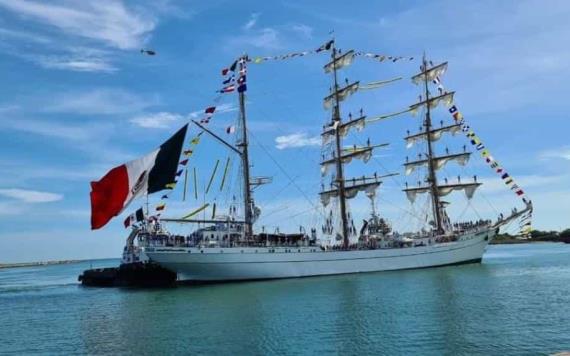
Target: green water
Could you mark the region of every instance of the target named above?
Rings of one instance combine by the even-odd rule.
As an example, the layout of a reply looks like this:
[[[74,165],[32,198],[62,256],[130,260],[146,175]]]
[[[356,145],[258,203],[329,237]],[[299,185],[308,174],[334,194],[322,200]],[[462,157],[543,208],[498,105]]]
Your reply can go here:
[[[89,262],[66,265],[0,270],[0,353],[15,354],[208,354],[246,355],[277,354],[303,355],[308,354],[400,354],[439,355],[443,354],[528,355],[548,354],[570,349],[570,245],[544,243],[490,247],[482,264],[433,269],[229,284],[154,290],[84,288],[75,283],[80,271],[91,266]],[[94,261],[92,266],[115,265],[118,260]]]

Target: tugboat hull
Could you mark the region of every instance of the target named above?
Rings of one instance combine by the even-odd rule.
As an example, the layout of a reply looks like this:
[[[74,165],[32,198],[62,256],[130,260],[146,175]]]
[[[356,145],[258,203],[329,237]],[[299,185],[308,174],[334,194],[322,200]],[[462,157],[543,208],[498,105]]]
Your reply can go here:
[[[84,286],[103,287],[171,287],[176,285],[177,274],[156,264],[152,263],[147,263],[140,262],[136,263],[122,264],[118,267],[95,269],[86,270],[77,278]]]

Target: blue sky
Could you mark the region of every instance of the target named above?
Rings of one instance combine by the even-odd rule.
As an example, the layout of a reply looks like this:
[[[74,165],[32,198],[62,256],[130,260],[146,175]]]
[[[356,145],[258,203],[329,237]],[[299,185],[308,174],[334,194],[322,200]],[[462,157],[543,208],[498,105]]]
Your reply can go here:
[[[443,84],[456,92],[456,103],[497,160],[513,175],[535,204],[535,227],[543,229],[558,229],[567,226],[570,209],[570,146],[566,88],[570,74],[570,52],[565,45],[569,36],[570,3],[563,1],[484,1],[472,2],[438,1],[347,2],[333,1],[237,1],[64,1],[0,0],[0,129],[3,139],[0,144],[0,262],[119,256],[126,234],[120,217],[98,232],[89,231],[89,182],[103,176],[110,168],[151,151],[185,122],[211,104],[221,80],[219,71],[244,51],[252,56],[271,55],[314,49],[327,40],[333,30],[339,47],[389,55],[420,56],[424,49],[434,62],[449,61]],[[319,226],[319,212],[314,210],[321,179],[317,163],[320,157],[318,131],[329,115],[321,106],[331,81],[321,70],[327,59],[323,54],[248,66],[248,116],[252,139],[253,175],[273,176],[273,184],[256,189],[256,200],[264,212],[259,224],[271,229],[280,224],[282,230]],[[419,62],[380,63],[360,58],[340,76],[364,82],[403,76],[404,80],[385,88],[356,94],[343,108],[344,115],[363,107],[369,116],[401,110],[414,101],[420,92],[408,79],[418,71]],[[485,185],[470,203],[462,197],[452,198],[451,215],[460,218],[494,217],[522,204],[475,154],[468,168],[449,167],[448,176],[477,174]],[[390,148],[379,150],[369,164],[353,163],[348,169],[348,176],[359,176],[367,172],[399,172],[407,152],[402,139],[406,129],[417,130],[418,119],[406,116],[375,125],[348,137],[347,144],[366,141],[391,142]],[[217,159],[223,162],[232,155],[210,139],[204,139],[189,167],[197,166],[201,199],[181,202],[179,189],[172,194],[167,215],[179,216],[206,202],[215,202],[223,209],[237,189],[237,166],[232,164],[230,184],[222,191],[203,196],[203,188]],[[400,190],[404,181],[415,182],[417,178],[400,176],[386,181],[379,193],[378,208],[400,229],[422,226],[411,215],[421,215],[427,206],[420,200],[412,207]],[[223,129],[236,121],[236,95],[225,95],[220,102],[224,112],[214,116],[211,127],[224,135]],[[360,196],[350,203],[357,222],[369,212],[368,200]],[[460,135],[442,144],[458,150],[468,142]],[[157,50],[156,57],[142,56],[139,51],[142,47]],[[442,108],[434,114],[436,121],[450,119]],[[273,158],[288,172],[288,177],[273,163]],[[144,203],[137,201],[129,212]]]

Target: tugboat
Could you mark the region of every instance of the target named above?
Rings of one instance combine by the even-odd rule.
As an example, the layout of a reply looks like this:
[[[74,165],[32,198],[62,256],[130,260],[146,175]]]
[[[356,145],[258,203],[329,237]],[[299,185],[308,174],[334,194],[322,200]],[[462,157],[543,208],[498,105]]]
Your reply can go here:
[[[85,270],[82,274],[78,276],[78,280],[85,286],[96,287],[171,287],[176,286],[177,274],[150,261],[142,251],[140,247],[135,244],[135,240],[149,234],[146,230],[146,226],[141,227],[133,225],[133,229],[127,239],[123,252],[121,264],[117,267],[102,268]]]

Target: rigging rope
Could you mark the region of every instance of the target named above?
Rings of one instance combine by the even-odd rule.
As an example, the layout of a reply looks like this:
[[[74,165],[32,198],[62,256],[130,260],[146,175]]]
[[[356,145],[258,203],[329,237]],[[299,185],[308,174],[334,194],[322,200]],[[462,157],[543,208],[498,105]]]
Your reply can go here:
[[[313,208],[318,209],[318,207],[310,200],[306,194],[296,183],[287,172],[269,152],[266,148],[249,129],[248,132],[250,135],[256,142],[259,146],[273,162],[279,169],[289,180],[294,186],[303,196],[305,199]],[[324,214],[323,215],[325,218]]]

